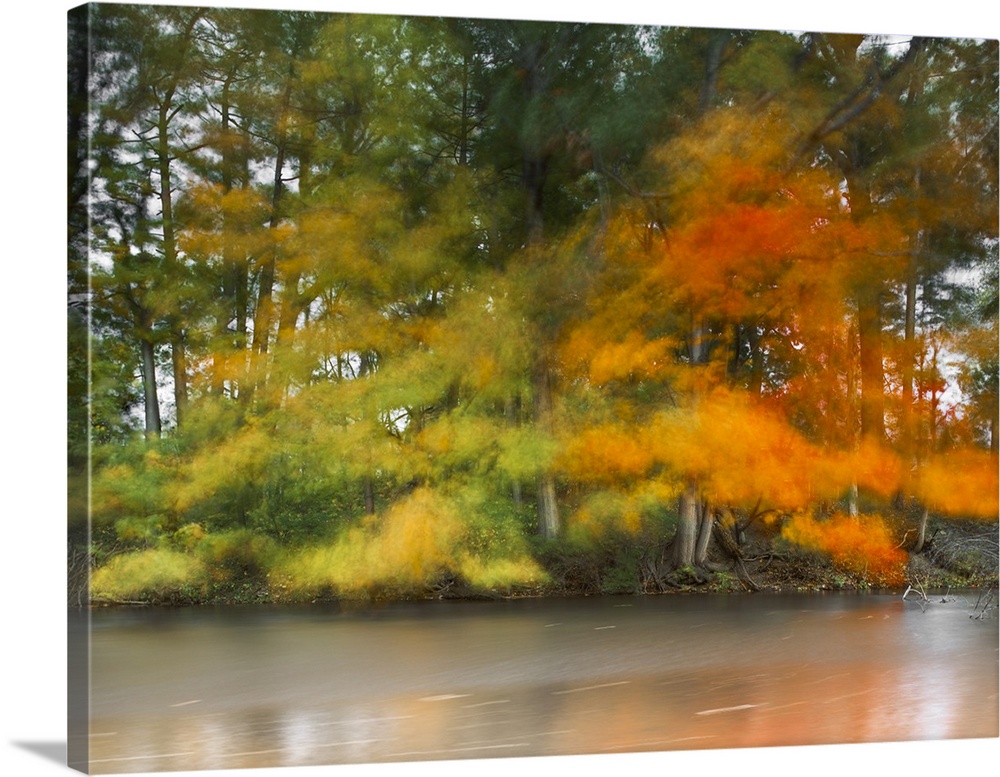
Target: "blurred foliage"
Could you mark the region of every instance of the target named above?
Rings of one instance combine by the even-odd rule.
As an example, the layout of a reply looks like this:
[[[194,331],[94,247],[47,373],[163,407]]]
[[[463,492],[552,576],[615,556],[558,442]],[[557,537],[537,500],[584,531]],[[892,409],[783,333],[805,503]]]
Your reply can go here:
[[[114,602],[133,601],[151,601],[158,602],[182,600],[187,596],[202,596],[208,581],[208,570],[202,562],[189,554],[167,549],[152,549],[117,555],[94,573],[91,580],[91,595],[96,601],[109,600]]]
[[[72,514],[92,519],[91,554],[94,596],[105,600],[250,601],[343,597],[512,594],[559,589],[611,594],[659,589],[665,564],[698,581],[713,564],[724,589],[744,584],[742,538],[752,526],[765,551],[823,554],[848,579],[879,585],[901,583],[907,559],[901,548],[917,502],[937,518],[996,526],[997,514],[997,42],[915,38],[891,50],[880,37],[741,31],[96,4],[91,11],[92,110],[78,122],[90,154],[90,232],[76,238],[68,374]],[[956,549],[948,563],[981,574],[974,557]],[[736,539],[715,548],[713,522]]]

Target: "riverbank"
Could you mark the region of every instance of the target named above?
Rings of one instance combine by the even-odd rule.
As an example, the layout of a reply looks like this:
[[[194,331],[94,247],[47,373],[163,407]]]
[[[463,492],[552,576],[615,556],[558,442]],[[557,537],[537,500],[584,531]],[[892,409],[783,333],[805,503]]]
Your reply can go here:
[[[329,590],[289,594],[265,575],[250,572],[206,586],[184,587],[170,591],[148,591],[126,601],[97,596],[91,603],[97,606],[134,605],[159,605],[174,606],[274,604],[347,600],[496,599],[644,594],[654,595],[714,593],[857,591],[898,590],[901,595],[908,585],[923,590],[973,589],[997,589],[998,579],[978,567],[972,570],[938,565],[923,555],[913,555],[906,567],[902,585],[885,585],[883,581],[836,566],[818,553],[786,552],[748,560],[739,571],[735,568],[710,571],[683,570],[658,583],[642,575],[639,570],[612,565],[602,567],[592,560],[587,566],[578,559],[553,566],[545,583],[489,588],[473,587],[452,575],[446,575],[431,585],[420,589],[386,586],[346,595]]]
[[[865,553],[833,555],[799,546],[774,533],[753,528],[740,536],[740,543],[713,543],[702,566],[677,568],[671,564],[670,534],[622,534],[582,541],[529,539],[522,547],[516,564],[511,554],[479,557],[463,565],[442,557],[432,564],[425,555],[392,562],[392,557],[336,555],[339,548],[314,544],[282,545],[262,535],[246,532],[200,536],[186,545],[182,538],[150,547],[122,544],[112,530],[94,531],[87,546],[80,539],[70,548],[68,604],[219,605],[277,604],[350,600],[493,599],[644,594],[852,591],[903,591],[909,586],[919,590],[996,589],[998,580],[997,525],[952,521],[935,527],[919,551],[894,548],[892,566],[873,564]],[[375,575],[371,563],[380,565]]]

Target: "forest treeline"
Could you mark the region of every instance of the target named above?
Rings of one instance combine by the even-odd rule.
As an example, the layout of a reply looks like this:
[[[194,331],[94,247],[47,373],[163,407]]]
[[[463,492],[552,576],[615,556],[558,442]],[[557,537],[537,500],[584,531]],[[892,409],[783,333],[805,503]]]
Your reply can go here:
[[[91,580],[94,600],[202,600],[537,590],[663,590],[724,575],[748,588],[774,558],[818,553],[868,585],[899,585],[912,558],[928,551],[935,526],[982,526],[996,557],[998,364],[998,41],[133,5],[91,4],[69,13],[69,438],[71,562]]]

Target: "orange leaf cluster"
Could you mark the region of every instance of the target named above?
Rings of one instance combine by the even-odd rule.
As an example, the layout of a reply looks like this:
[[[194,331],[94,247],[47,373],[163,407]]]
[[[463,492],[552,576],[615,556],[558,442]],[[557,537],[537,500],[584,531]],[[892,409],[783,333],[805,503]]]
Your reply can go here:
[[[844,459],[843,466],[859,487],[885,498],[889,498],[898,491],[903,481],[904,474],[903,463],[896,454],[872,441],[864,441],[854,453]]]
[[[641,477],[649,473],[656,462],[654,448],[631,428],[622,425],[604,424],[586,430],[570,439],[564,448],[557,464],[560,471],[581,482],[609,484]]]
[[[803,548],[827,554],[838,567],[854,573],[863,574],[866,578],[878,580],[885,585],[898,585],[904,581],[904,567],[908,558],[907,553],[898,546],[884,520],[877,515],[851,516],[837,513],[826,520],[818,520],[806,513],[797,513],[782,527],[782,537]]]
[[[794,208],[779,208],[739,203],[718,206],[685,227],[674,231],[658,271],[664,283],[682,288],[699,306],[704,313],[736,318],[747,315],[759,306],[755,299],[757,290],[773,286],[791,261],[801,237],[808,236],[808,221]]]
[[[997,460],[984,451],[958,450],[933,458],[922,467],[917,488],[920,497],[930,508],[954,516],[996,521],[1000,512],[1000,501],[998,497],[999,482]]]
[[[719,390],[700,400],[692,412],[663,415],[650,431],[658,458],[673,471],[686,478],[694,477],[716,502],[734,504],[752,504],[762,497],[771,505],[790,510],[802,508],[831,488],[843,489],[845,480],[834,486],[829,481],[829,463],[823,451],[801,436],[781,418],[767,411],[749,398],[727,391]]]

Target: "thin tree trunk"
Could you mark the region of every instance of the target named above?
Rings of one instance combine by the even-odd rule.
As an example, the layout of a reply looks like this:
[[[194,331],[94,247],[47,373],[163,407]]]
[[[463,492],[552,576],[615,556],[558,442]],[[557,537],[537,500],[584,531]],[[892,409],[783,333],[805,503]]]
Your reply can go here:
[[[902,390],[901,438],[904,459],[908,468],[915,464],[915,433],[913,408],[914,396],[914,379],[916,356],[916,313],[918,266],[921,236],[918,228],[910,237],[911,245],[905,292],[904,339],[903,361],[901,370]],[[918,98],[922,87],[922,81],[917,81],[917,90],[912,89],[907,101],[910,105]],[[918,166],[913,177],[914,192],[919,193],[921,184],[921,170]]]
[[[507,426],[513,428],[517,427],[519,424],[517,409],[517,403],[514,397],[509,396],[505,399],[504,410]],[[520,507],[522,504],[522,491],[521,484],[518,478],[514,477],[511,482],[511,496],[515,506]]]
[[[216,320],[219,353],[214,354],[215,369],[212,377],[211,386],[213,393],[221,396],[225,391],[228,376],[231,397],[238,396],[242,375],[236,380],[231,373],[230,358],[236,354],[242,355],[245,347],[246,295],[245,260],[241,261],[234,247],[229,216],[224,209],[223,223],[222,303]],[[230,88],[234,74],[229,72],[222,88],[220,107],[223,142],[221,152],[222,159],[221,168],[223,192],[227,194],[232,191],[235,183],[234,169],[236,165],[232,151],[232,124],[230,100]],[[243,312],[239,311],[241,297],[243,301]],[[234,331],[229,330],[232,321]]]
[[[558,507],[555,481],[552,473],[544,473],[539,480],[538,491],[539,533],[544,539],[553,539],[558,536],[560,525],[560,517]]]
[[[545,471],[539,477],[537,498],[538,506],[539,534],[546,539],[556,538],[560,528],[560,519],[554,475],[549,471]],[[551,381],[547,360],[542,358],[536,370],[535,385],[535,408],[536,422],[542,430],[551,431],[552,423],[551,412],[552,408]]]
[[[158,119],[157,157],[159,178],[159,197],[162,225],[162,248],[165,267],[168,277],[178,270],[178,261],[175,228],[172,207],[171,165],[172,159],[169,146],[169,121],[172,113],[174,88],[170,87],[160,105]],[[177,428],[181,427],[186,411],[188,392],[187,388],[186,359],[182,321],[175,313],[167,316],[170,325],[176,420]]]
[[[705,328],[703,319],[699,316],[694,318],[692,323],[689,346],[689,355],[691,364],[695,365],[704,363],[707,359],[707,350],[705,340]]]
[[[522,187],[525,200],[526,229],[525,244],[533,248],[540,246],[544,238],[544,193],[549,161],[549,152],[545,150],[545,137],[525,137],[522,147]],[[555,538],[561,529],[554,474],[546,470],[539,477],[537,485],[538,533],[545,538]],[[551,432],[552,388],[548,360],[542,350],[537,359],[533,371],[534,409],[536,426],[545,432]],[[549,78],[542,66],[543,51],[541,43],[536,40],[525,44],[520,57],[525,76],[522,82],[528,102],[545,93],[549,84]]]
[[[275,278],[275,258],[272,252],[261,269],[257,305],[254,320],[252,350],[255,355],[263,355],[268,352],[270,331],[273,318],[273,293]],[[262,382],[259,375],[256,382],[258,386]]]
[[[142,361],[142,373],[144,396],[145,426],[145,435],[147,439],[158,438],[161,433],[161,424],[156,379],[155,360],[153,344],[146,336],[140,336],[140,342]]]
[[[748,389],[750,394],[754,396],[760,396],[762,390],[764,370],[763,359],[763,351],[760,343],[761,337],[757,325],[751,325],[748,329],[748,341],[750,349],[750,353],[751,369]]]
[[[911,553],[919,553],[923,550],[926,540],[926,531],[928,522],[929,514],[928,508],[924,505],[918,527],[918,534],[913,548]]]
[[[731,338],[729,352],[729,357],[727,361],[727,376],[730,383],[734,384],[738,379],[741,367],[741,356],[743,340],[743,324],[736,323],[731,325]]]
[[[262,358],[268,353],[272,325],[274,321],[274,289],[276,274],[276,251],[270,251],[261,269],[252,345],[253,354],[258,358],[253,385],[254,393],[267,384],[266,359]],[[284,131],[280,131],[276,140],[276,152],[269,228],[273,230],[279,225],[281,215],[280,211],[284,190],[283,170],[286,156],[288,138]],[[290,64],[288,80],[285,85],[279,117],[282,121],[287,114],[291,99],[293,69]]]
[[[694,555],[694,564],[699,567],[704,567],[707,561],[708,550],[712,536],[712,529],[714,521],[714,506],[709,502],[705,500],[700,506],[699,532]]]
[[[172,348],[172,363],[174,375],[174,387],[176,424],[179,429],[186,420],[188,403],[187,354],[183,330],[175,334],[175,338]]]
[[[303,309],[308,303],[303,300],[299,288],[301,277],[301,270],[296,269],[289,272],[283,283],[283,291],[276,344],[276,349],[283,350],[292,344],[299,316]],[[311,172],[311,155],[309,145],[304,143],[299,153],[299,189],[300,193],[308,192],[312,187]]]
[[[716,30],[711,35],[706,54],[705,72],[699,97],[699,111],[702,115],[709,110],[714,102],[717,94],[718,76],[723,54],[731,34],[728,30]]]
[[[902,388],[902,422],[901,426],[902,446],[907,464],[911,464],[915,454],[914,442],[915,438],[913,405],[914,399],[914,375],[916,347],[915,343],[916,275],[915,270],[912,266],[907,279],[905,301],[904,350],[901,374]]]
[[[469,158],[469,140],[471,132],[470,98],[470,64],[471,52],[468,46],[463,46],[462,75],[462,100],[457,163],[461,166],[466,166]]]
[[[882,284],[876,274],[858,278],[856,298],[858,308],[857,321],[861,391],[860,402],[860,425],[862,438],[882,443],[885,439],[884,408],[884,378],[882,332]],[[863,181],[848,152],[842,154],[843,164],[842,169],[846,180],[852,220],[861,224],[870,218],[872,210],[871,195],[868,187]]]
[[[917,282],[921,235],[919,227],[919,211],[915,206],[913,215],[918,225],[911,237],[910,253],[905,292],[904,347],[902,370],[902,394],[901,441],[907,469],[915,463],[915,433],[913,407],[914,374],[916,357],[916,343],[915,339]],[[925,69],[919,65],[925,60],[922,41],[913,61],[918,65],[911,72],[909,87],[907,91],[906,106],[911,110],[922,97],[925,84]],[[922,168],[918,165],[913,174],[913,186],[915,202],[919,201],[921,186]]]
[[[883,442],[885,438],[884,411],[884,383],[880,287],[873,285],[860,291],[858,298],[861,389],[861,438]]]
[[[937,388],[939,371],[938,366],[938,348],[935,344],[931,350],[930,370],[931,374],[931,388],[927,410],[928,416],[927,424],[928,428],[928,453],[932,453],[937,448],[938,436],[937,428],[938,422],[939,392]]]

